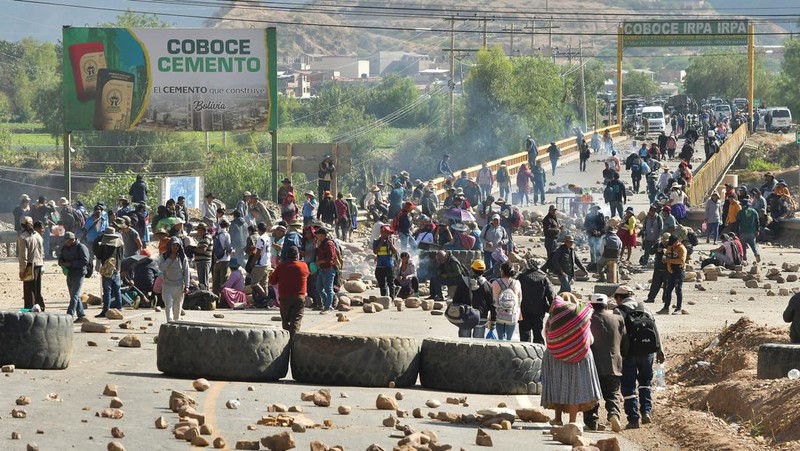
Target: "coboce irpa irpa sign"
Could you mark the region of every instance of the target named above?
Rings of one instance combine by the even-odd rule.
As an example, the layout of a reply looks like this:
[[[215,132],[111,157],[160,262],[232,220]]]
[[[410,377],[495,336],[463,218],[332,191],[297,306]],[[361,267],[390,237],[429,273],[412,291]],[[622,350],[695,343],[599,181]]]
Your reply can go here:
[[[623,47],[696,46],[716,46],[747,45],[748,19],[734,19],[732,20],[688,20],[640,21],[624,22],[622,27]]]
[[[64,27],[63,32],[63,83],[65,130],[93,130],[182,131],[243,130],[261,131],[277,129],[277,86],[275,29],[141,29]]]

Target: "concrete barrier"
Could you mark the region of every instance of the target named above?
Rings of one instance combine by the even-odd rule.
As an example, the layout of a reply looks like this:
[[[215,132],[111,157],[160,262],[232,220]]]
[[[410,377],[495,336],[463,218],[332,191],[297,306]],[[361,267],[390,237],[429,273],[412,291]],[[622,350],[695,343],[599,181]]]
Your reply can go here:
[[[16,231],[0,231],[0,245],[4,244],[6,249],[6,256],[11,257],[16,255],[16,245],[18,234]],[[13,254],[11,253],[13,248]]]
[[[788,372],[793,369],[800,369],[800,344],[770,343],[759,345],[757,369],[757,377],[760,379],[779,379],[787,377]]]

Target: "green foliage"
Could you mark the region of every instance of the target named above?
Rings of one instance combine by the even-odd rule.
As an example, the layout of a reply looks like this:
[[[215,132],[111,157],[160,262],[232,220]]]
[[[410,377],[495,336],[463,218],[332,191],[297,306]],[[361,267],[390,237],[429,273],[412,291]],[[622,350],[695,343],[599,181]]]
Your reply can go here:
[[[117,198],[121,195],[127,195],[130,187],[135,181],[138,173],[130,170],[120,173],[109,167],[104,174],[94,185],[87,195],[77,197],[89,208],[99,202],[104,202],[107,207],[111,207],[117,205]],[[148,188],[148,199],[158,199],[160,187],[159,179],[145,175],[144,180],[147,184]],[[151,203],[148,207],[154,209],[155,205]]]
[[[684,80],[684,88],[686,93],[697,100],[706,99],[713,95],[720,95],[728,99],[739,97],[747,97],[748,83],[747,69],[748,65],[747,55],[730,51],[723,54],[718,54],[694,57],[686,70],[686,76]],[[771,78],[761,64],[764,56],[756,55],[755,88],[755,98],[767,98],[771,96]]]
[[[521,150],[525,135],[531,134],[541,143],[561,136],[574,117],[574,109],[564,105],[566,91],[559,67],[547,59],[539,57],[522,57],[509,60],[499,46],[489,50],[481,50],[477,55],[476,64],[470,71],[464,85],[464,120],[459,125],[459,132],[453,148],[458,154],[457,160],[472,163],[494,158]]]
[[[129,9],[118,16],[114,22],[100,23],[96,25],[99,27],[109,27],[132,28],[168,28],[173,24],[171,24],[158,18],[158,16],[154,14],[146,14],[138,13]]]
[[[778,163],[772,162],[760,157],[756,157],[749,160],[747,168],[747,171],[759,172],[763,172],[776,170],[781,167]]]
[[[780,74],[777,81],[774,97],[778,97],[778,93],[780,94],[779,98],[773,99],[770,103],[776,105],[787,105],[795,115],[800,114],[800,90],[797,89],[800,84],[800,40],[795,40],[789,39],[784,42],[785,48],[783,61]]]
[[[242,151],[230,151],[215,146],[212,150],[213,163],[208,166],[204,173],[206,190],[212,192],[227,205],[232,206],[238,201],[243,191],[247,190],[259,194],[261,198],[269,198],[269,192],[271,181],[269,155]]]
[[[639,95],[645,97],[649,97],[657,95],[659,92],[659,85],[648,75],[644,73],[632,71],[630,71],[624,76],[622,86],[624,96],[633,95]]]
[[[63,97],[61,94],[61,87],[60,82],[41,87],[34,97],[32,106],[36,112],[36,117],[42,124],[47,133],[58,142],[58,139],[63,131]]]
[[[36,112],[33,105],[37,92],[42,89],[52,86],[60,82],[60,60],[59,55],[60,49],[52,42],[40,42],[29,37],[17,42],[0,41],[0,93],[4,94],[10,103],[10,120],[17,122],[31,121],[36,119]]]

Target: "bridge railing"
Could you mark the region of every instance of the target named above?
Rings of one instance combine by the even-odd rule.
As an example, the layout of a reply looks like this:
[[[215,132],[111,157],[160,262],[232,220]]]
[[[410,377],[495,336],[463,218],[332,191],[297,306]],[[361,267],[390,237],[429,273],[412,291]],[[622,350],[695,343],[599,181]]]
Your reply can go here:
[[[528,163],[528,155],[526,151],[516,153],[487,162],[487,166],[495,175],[499,168],[501,161],[505,161],[507,169],[512,177],[517,174],[519,167],[524,163]],[[576,137],[575,136],[555,142],[562,154],[562,158],[578,152]],[[437,195],[441,201],[446,197],[446,192],[444,186],[446,179],[443,177],[438,177],[432,180],[436,188]],[[468,176],[474,180],[482,167],[482,163],[474,166],[462,169],[453,170],[457,178],[462,171],[466,171]],[[596,129],[601,136],[608,129],[611,135],[614,139],[620,135],[621,129],[619,125],[614,125]],[[544,162],[549,159],[547,151],[549,147],[549,143],[538,147],[539,152],[537,160]],[[592,130],[586,132],[585,137],[589,144],[594,131]]]
[[[691,205],[697,208],[702,205],[716,188],[733,163],[741,148],[748,136],[747,126],[740,126],[733,134],[729,136],[720,148],[719,152],[712,156],[693,176],[692,183],[687,192]]]

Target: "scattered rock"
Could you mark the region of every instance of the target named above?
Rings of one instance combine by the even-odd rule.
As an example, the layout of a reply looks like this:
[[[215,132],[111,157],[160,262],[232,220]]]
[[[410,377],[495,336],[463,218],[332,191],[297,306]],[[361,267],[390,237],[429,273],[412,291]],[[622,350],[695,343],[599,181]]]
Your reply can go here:
[[[387,418],[382,421],[383,426],[388,427],[392,427],[392,428],[399,424],[399,419],[393,415],[389,415]]]
[[[403,393],[398,391],[397,393],[396,391],[395,398],[397,400],[402,400],[404,399],[404,395]]]
[[[207,439],[201,435],[197,435],[199,436],[195,436],[191,441],[191,444],[196,447],[205,447],[209,446],[209,443]]]
[[[447,397],[446,399],[446,403],[448,404],[452,404],[456,405],[460,404],[460,402],[459,398],[453,397]]]
[[[551,429],[551,432],[554,440],[566,445],[571,445],[576,436],[582,435],[583,431],[581,427],[574,423],[568,423],[560,427],[555,427]]]
[[[113,441],[108,443],[107,448],[108,451],[125,451],[125,450],[124,446],[119,442]]]
[[[745,286],[748,288],[758,288],[758,281],[752,279],[745,282]]]
[[[159,416],[155,421],[155,427],[158,429],[165,429],[167,428],[169,424],[166,418],[162,416]]]
[[[0,368],[0,372],[5,373],[13,373],[15,370],[15,365],[11,364],[8,364],[1,367]]]
[[[768,292],[767,290],[766,296],[771,297],[777,296],[776,295],[776,293],[774,291],[770,290]]]
[[[12,440],[19,440],[21,439],[21,435],[17,432],[12,432],[11,437]]]
[[[784,287],[780,288],[779,287],[778,295],[783,296],[788,296],[790,292],[789,291],[787,288],[782,288]]]
[[[305,433],[306,431],[306,426],[300,423],[292,423],[291,428],[292,432],[299,433]]]
[[[124,416],[124,411],[117,409],[107,408],[100,411],[100,416],[103,418],[118,419],[122,419]]]
[[[132,321],[128,320],[119,324],[118,326],[120,329],[124,329],[128,330],[133,329]]]
[[[209,381],[204,378],[200,378],[193,381],[192,385],[195,390],[201,392],[208,390],[210,388],[210,384]]]
[[[435,399],[430,399],[426,401],[426,406],[430,408],[438,408],[441,404],[441,402]]]
[[[492,447],[493,445],[492,440],[490,436],[484,431],[482,429],[478,429],[475,442],[477,446]]]
[[[111,327],[107,324],[102,324],[89,321],[91,322],[86,322],[81,325],[81,332],[88,333],[110,333]]]
[[[170,396],[169,403],[169,407],[173,412],[178,413],[182,407],[187,406],[197,406],[197,402],[191,397],[181,392],[176,391],[172,391]]]
[[[203,424],[200,428],[200,433],[207,436],[213,434],[213,428],[208,424]]]
[[[383,308],[384,309],[389,309],[391,305],[392,301],[390,297],[386,296],[378,296],[375,301],[376,303],[380,304]]]
[[[310,443],[310,451],[328,451],[330,448],[325,444],[319,441],[315,440]]]
[[[110,308],[106,313],[106,314],[105,318],[111,320],[122,320],[125,318],[124,317],[121,311],[115,308]]]
[[[364,313],[376,313],[377,310],[376,307],[377,304],[371,303],[365,303],[362,307]]]
[[[179,416],[183,417],[197,420],[199,425],[205,424],[205,415],[196,411],[194,407],[188,405],[181,408],[178,412]]]
[[[350,406],[340,405],[337,410],[340,415],[348,415],[350,414],[352,409],[351,408]]]
[[[226,403],[226,407],[229,409],[234,410],[238,409],[240,405],[240,401],[235,399],[231,399],[233,400],[228,400]]]
[[[29,443],[28,445],[27,443],[26,450],[29,451],[39,451],[39,448],[37,444],[35,443]]]
[[[420,408],[414,408],[412,412],[412,416],[415,418],[420,419],[424,417]]]
[[[397,410],[398,406],[396,400],[386,395],[380,394],[376,400],[376,408],[379,410]]]
[[[113,427],[111,431],[112,437],[117,438],[124,438],[125,434],[124,433],[121,429],[117,427]]]
[[[436,310],[444,310],[446,307],[446,303],[443,301],[434,301],[433,305],[433,309]]]
[[[612,437],[604,439],[598,440],[594,445],[601,451],[621,451],[621,447],[617,438],[615,437]]]
[[[110,407],[113,408],[119,408],[123,407],[123,403],[120,398],[114,396],[110,402]]]
[[[314,392],[302,392],[300,397],[302,401],[313,401],[314,397]]]
[[[284,405],[279,403],[275,403],[268,407],[267,411],[270,412],[277,412],[281,413],[283,412],[287,412],[288,408]]]
[[[337,322],[349,322],[350,320],[346,315],[342,314],[343,315],[339,315],[337,319]]]
[[[226,443],[223,437],[218,437],[214,439],[213,444],[214,448],[218,449],[222,449],[226,447]],[[242,449],[238,447],[238,442],[237,445],[236,449]],[[258,445],[258,443],[256,440],[256,444]]]
[[[254,450],[256,451],[260,449],[260,444],[258,440],[240,440],[236,442],[235,449],[238,450]],[[217,447],[215,439],[215,448],[222,448],[225,446]]]
[[[743,314],[744,312],[743,310],[735,309],[733,309],[733,312],[739,314]]]
[[[26,396],[20,396],[16,401],[16,405],[22,406],[29,405],[31,402],[31,398],[30,398]]]
[[[542,410],[534,408],[520,408],[515,410],[516,414],[520,419],[521,421],[539,423],[546,423],[550,421],[551,417]]]
[[[23,419],[27,417],[27,413],[25,410],[21,409],[12,409],[11,414],[12,418],[21,419]]]
[[[219,319],[223,319],[225,317],[224,314],[220,313],[215,313],[214,312],[213,317]]]
[[[444,315],[444,311],[440,310],[433,310],[429,313],[433,316],[442,316]]]
[[[421,301],[419,298],[415,297],[411,297],[406,299],[405,299],[404,303],[406,308],[419,308],[421,305]]]
[[[432,310],[434,305],[434,301],[432,300],[422,300],[421,303],[422,310],[427,311],[428,311]]]
[[[383,448],[376,444],[372,444],[367,447],[366,451],[385,451]]]
[[[786,281],[789,282],[796,282],[798,279],[798,275],[794,274],[790,274],[786,276]]]
[[[296,443],[291,433],[285,431],[278,434],[264,437],[260,440],[262,445],[272,451],[285,451],[296,447]]]
[[[591,446],[591,440],[585,437],[581,436],[574,436],[572,444],[571,442],[571,446],[576,447],[578,447]]]
[[[326,389],[320,389],[314,394],[313,398],[313,402],[316,406],[323,407],[329,407],[331,403],[331,398],[330,391]]]
[[[97,343],[93,341],[87,341],[87,345],[90,347],[97,347]]]
[[[291,406],[288,408],[288,412],[296,413],[300,413],[304,411],[302,407],[300,406],[298,406],[294,405],[296,406]]]
[[[142,344],[140,339],[135,335],[126,335],[119,341],[118,345],[119,347],[136,348],[141,348]]]

